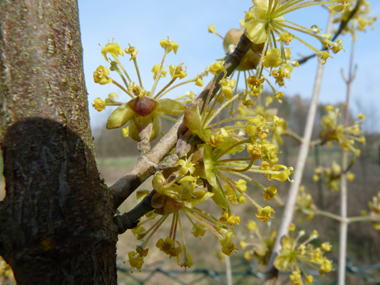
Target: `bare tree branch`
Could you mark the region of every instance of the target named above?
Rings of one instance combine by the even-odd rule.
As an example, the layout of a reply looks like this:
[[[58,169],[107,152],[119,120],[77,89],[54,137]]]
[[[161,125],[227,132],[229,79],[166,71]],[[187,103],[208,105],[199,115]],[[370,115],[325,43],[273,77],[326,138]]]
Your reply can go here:
[[[154,189],[149,195],[144,198],[141,202],[130,211],[122,215],[118,215],[114,217],[114,222],[116,225],[118,229],[118,234],[120,234],[124,233],[127,229],[131,229],[135,227],[136,227],[138,219],[147,213],[153,210],[155,210],[154,209],[151,202],[153,197],[156,192]]]
[[[344,285],[346,281],[346,268],[347,246],[347,239],[348,223],[343,221],[340,222],[339,249],[338,276],[338,285]],[[348,77],[345,81],[347,87],[344,125],[348,126],[349,120],[349,107],[352,84],[355,77],[353,63],[354,63],[355,41],[352,41],[351,56],[350,54],[349,72]],[[348,196],[347,175],[346,171],[341,174],[340,201],[340,215],[342,220],[347,219],[347,210],[348,206],[347,202]],[[342,168],[347,169],[348,152],[343,150],[342,161]]]
[[[144,181],[157,170],[157,165],[175,145],[180,134],[184,134],[187,129],[183,122],[183,115],[163,138],[152,149],[146,156],[142,156],[131,170],[110,187],[110,192],[112,193],[114,200],[114,208],[117,209],[137,188]],[[227,56],[224,65],[227,71],[227,77],[234,71],[250,48],[250,40],[243,34],[234,52]],[[211,89],[212,89],[212,95],[210,101],[220,88],[219,81],[224,77],[224,72],[221,72],[215,80],[216,84],[214,84],[212,79],[195,101],[192,103],[200,106],[205,100]]]

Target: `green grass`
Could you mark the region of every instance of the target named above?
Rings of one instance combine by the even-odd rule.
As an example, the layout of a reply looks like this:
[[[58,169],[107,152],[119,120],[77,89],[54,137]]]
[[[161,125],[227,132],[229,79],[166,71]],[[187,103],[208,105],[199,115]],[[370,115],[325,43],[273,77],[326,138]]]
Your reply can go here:
[[[97,163],[99,167],[114,167],[118,168],[121,167],[126,168],[130,168],[136,163],[137,159],[137,157],[124,157],[120,158],[114,157],[110,157],[112,158],[99,158],[97,159]]]

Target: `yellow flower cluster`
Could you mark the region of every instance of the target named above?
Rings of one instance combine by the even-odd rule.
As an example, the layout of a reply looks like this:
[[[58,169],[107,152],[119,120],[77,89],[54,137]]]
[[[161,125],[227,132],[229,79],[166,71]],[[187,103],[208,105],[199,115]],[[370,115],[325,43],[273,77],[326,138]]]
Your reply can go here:
[[[315,229],[310,236],[303,242],[299,243],[300,238],[305,235],[305,231],[300,231],[297,236],[294,237],[295,225],[291,224],[288,228],[290,232],[290,235],[284,237],[281,242],[282,248],[279,255],[276,258],[274,264],[277,269],[283,271],[291,271],[290,279],[293,284],[299,285],[303,284],[302,277],[304,277],[307,284],[311,284],[313,281],[313,276],[306,273],[304,266],[308,265],[313,269],[318,270],[321,275],[332,270],[332,264],[330,260],[323,256],[325,251],[331,251],[331,245],[327,242],[321,244],[321,247],[314,247],[310,242],[319,237],[318,233]]]
[[[340,187],[340,183],[342,172],[341,166],[337,163],[333,161],[330,167],[324,167],[324,168],[320,166],[315,169],[315,173],[313,177],[313,181],[318,182],[320,179],[323,174],[324,180],[328,188],[335,191],[339,191]],[[348,171],[347,174],[346,172],[348,181],[352,182],[354,180],[355,176],[353,173]]]
[[[110,64],[110,68],[100,65],[93,74],[94,82],[102,85],[112,83],[118,87],[132,99],[127,102],[116,102],[113,97],[120,97],[114,93],[109,94],[107,99],[96,98],[92,105],[97,111],[101,111],[109,106],[113,106],[117,107],[108,118],[107,124],[107,128],[112,129],[121,127],[128,123],[129,126],[122,129],[124,137],[128,136],[138,142],[143,141],[139,146],[140,151],[146,151],[144,144],[156,138],[161,132],[161,117],[171,120],[176,120],[166,115],[171,115],[175,116],[183,113],[187,108],[179,99],[187,97],[187,94],[176,99],[161,99],[164,95],[178,86],[192,82],[199,86],[203,86],[202,75],[198,75],[194,78],[171,87],[175,80],[187,77],[186,69],[183,67],[183,63],[169,66],[169,72],[172,80],[160,91],[156,93],[156,88],[158,81],[166,76],[167,72],[163,64],[167,54],[171,52],[177,53],[179,45],[171,40],[160,40],[160,44],[164,51],[164,55],[161,64],[157,64],[153,66],[152,70],[155,81],[150,91],[146,90],[143,85],[136,59],[138,52],[136,48],[130,45],[125,51],[133,61],[138,81],[132,81],[130,77],[119,58],[120,56],[124,56],[124,52],[118,43],[109,43],[101,49],[101,53]],[[113,78],[109,77],[111,70],[117,72],[124,84],[119,83]]]
[[[190,106],[184,113],[184,122],[191,134],[187,140],[177,145],[175,149],[169,156],[171,170],[156,173],[153,179],[153,187],[156,192],[152,199],[152,205],[155,209],[145,221],[141,221],[133,232],[142,242],[140,252],[145,252],[148,243],[152,236],[168,217],[172,214],[172,223],[170,233],[165,239],[161,239],[155,244],[159,249],[171,257],[176,257],[179,265],[187,267],[191,266],[193,261],[187,250],[180,215],[186,216],[193,225],[193,236],[198,237],[203,236],[207,229],[214,233],[220,240],[221,250],[224,254],[229,255],[236,250],[233,231],[240,222],[240,218],[232,212],[230,205],[244,204],[249,200],[257,209],[256,217],[264,223],[269,220],[274,212],[273,208],[269,206],[261,206],[249,195],[247,182],[252,182],[262,190],[266,201],[276,198],[277,189],[274,185],[268,186],[262,185],[254,179],[243,173],[248,172],[264,175],[268,180],[289,181],[293,169],[279,163],[278,148],[274,144],[267,140],[270,130],[282,126],[283,120],[273,115],[270,122],[260,115],[228,119],[213,123],[213,119],[228,105],[238,98],[239,94],[233,96],[227,88],[233,88],[234,83],[225,77],[224,86],[216,96],[211,107],[202,113],[197,105]],[[207,200],[212,201],[222,209],[222,215],[219,219],[196,207]],[[138,269],[143,261],[144,255],[137,250],[130,253],[130,262],[131,266]],[[217,75],[223,68],[214,63],[209,69]],[[155,219],[159,219],[147,230],[142,226],[147,222]],[[216,103],[221,96],[225,96],[227,100],[217,108]],[[238,153],[246,152],[246,157],[238,158],[228,158]],[[178,229],[182,235],[180,241],[175,237]],[[139,199],[144,195],[148,195],[149,191],[139,192]],[[228,122],[236,120],[236,124],[229,125]],[[239,178],[234,179],[231,174]],[[182,255],[184,259],[180,262]]]
[[[275,241],[276,237],[276,232],[272,231],[265,236],[260,230],[257,225],[255,221],[249,221],[248,226],[247,226],[250,232],[249,241],[248,239],[240,241],[240,245],[243,250],[246,250],[244,254],[245,259],[250,260],[254,257],[258,259],[260,263],[266,265],[269,261]]]
[[[338,143],[346,152],[350,150],[354,152],[356,156],[360,156],[360,149],[355,147],[355,142],[365,143],[365,137],[361,135],[364,132],[359,128],[365,118],[362,114],[359,114],[358,119],[353,125],[347,126],[340,124],[341,115],[339,109],[335,109],[333,106],[329,105],[325,107],[328,114],[322,117],[321,122],[323,128],[320,133],[320,137],[322,141],[322,144],[327,143],[334,141]]]
[[[311,194],[306,193],[305,190],[304,186],[300,186],[299,193],[297,197],[296,205],[297,209],[300,213],[304,213],[307,214],[307,220],[309,220],[313,218],[314,217],[314,213],[313,212],[317,209],[316,205],[315,205]],[[302,221],[301,217],[298,221]]]
[[[357,31],[366,32],[367,27],[374,28],[373,25],[376,20],[377,20],[378,16],[371,17],[369,16],[370,10],[369,8],[371,4],[367,1],[361,1],[358,10],[351,16],[357,4],[357,2],[350,1],[346,9],[341,13],[336,15],[334,22],[338,22],[345,21],[349,20],[347,24],[341,34],[351,34],[353,40],[357,40]]]

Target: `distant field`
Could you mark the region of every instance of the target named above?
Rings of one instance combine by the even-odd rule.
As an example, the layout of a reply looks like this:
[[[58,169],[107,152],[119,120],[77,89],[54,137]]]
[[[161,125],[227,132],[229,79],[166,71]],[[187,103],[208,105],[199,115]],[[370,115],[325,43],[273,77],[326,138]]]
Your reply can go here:
[[[137,157],[120,157],[122,158],[115,157],[112,157],[108,158],[98,158],[97,161],[98,166],[102,168],[111,167],[123,167],[130,168],[136,163],[137,159]]]

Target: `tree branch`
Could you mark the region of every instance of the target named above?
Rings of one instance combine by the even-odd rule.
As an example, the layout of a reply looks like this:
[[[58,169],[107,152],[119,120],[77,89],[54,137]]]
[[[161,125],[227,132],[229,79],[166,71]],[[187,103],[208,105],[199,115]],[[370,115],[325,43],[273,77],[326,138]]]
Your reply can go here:
[[[136,227],[138,219],[147,213],[153,210],[155,210],[154,209],[151,202],[153,197],[156,192],[154,189],[149,195],[144,198],[141,202],[130,211],[122,215],[118,215],[114,217],[114,222],[116,225],[118,230],[118,234],[120,234],[124,233],[127,229],[131,229],[135,227]]]
[[[304,143],[303,142],[303,138],[301,137],[297,134],[291,130],[289,129],[287,129],[284,133],[284,135],[286,135],[292,138],[298,142],[300,144]]]
[[[184,134],[187,129],[183,122],[183,115],[163,138],[151,149],[145,157],[140,159],[131,170],[110,187],[110,191],[113,196],[114,202],[114,208],[117,209],[137,188],[143,182],[157,170],[156,166],[175,145],[180,134]],[[227,71],[227,77],[235,70],[250,47],[250,40],[243,34],[234,52],[227,56],[224,65]],[[213,98],[220,87],[219,82],[224,77],[224,72],[221,72],[218,76],[214,85],[212,79],[209,83],[198,97],[193,104],[197,104],[200,108],[212,88],[212,95],[210,100]]]

